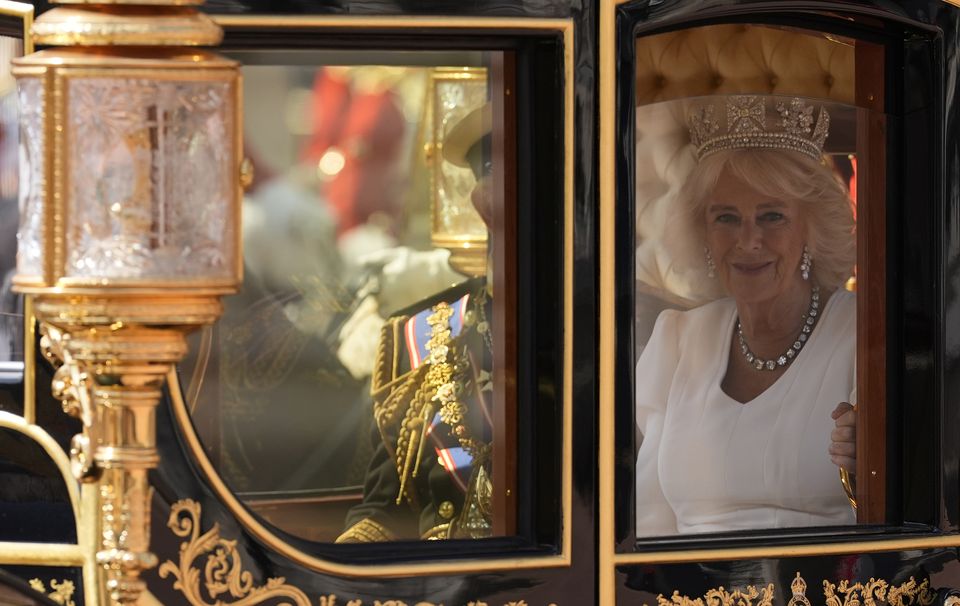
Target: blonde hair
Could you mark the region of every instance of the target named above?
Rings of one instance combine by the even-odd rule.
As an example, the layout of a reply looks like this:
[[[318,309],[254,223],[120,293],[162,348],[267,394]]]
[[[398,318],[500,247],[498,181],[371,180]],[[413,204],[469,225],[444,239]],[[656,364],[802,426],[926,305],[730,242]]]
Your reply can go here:
[[[823,288],[834,289],[842,286],[852,274],[856,261],[855,222],[848,191],[828,166],[796,152],[776,149],[734,149],[714,153],[699,162],[679,192],[679,199],[685,209],[675,215],[668,232],[667,245],[685,249],[675,251],[676,271],[686,273],[691,271],[701,273],[706,280],[706,264],[704,256],[706,201],[722,174],[726,173],[759,192],[772,198],[799,202],[805,213],[807,228],[806,243],[813,261],[812,279]]]

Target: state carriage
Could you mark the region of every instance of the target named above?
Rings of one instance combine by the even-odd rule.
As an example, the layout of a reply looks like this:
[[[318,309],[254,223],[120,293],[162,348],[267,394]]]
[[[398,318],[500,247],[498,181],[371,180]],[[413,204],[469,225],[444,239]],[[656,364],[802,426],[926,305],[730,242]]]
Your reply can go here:
[[[945,1],[429,0],[237,0],[64,3],[0,1],[0,481],[0,603],[31,604],[561,605],[928,605],[955,603],[960,587],[960,301],[957,296],[960,242],[957,110],[960,5]],[[689,157],[683,114],[690,101],[715,95],[779,95],[828,105],[834,120],[826,160],[855,195],[857,262],[845,287],[857,293],[857,466],[836,489],[848,491],[857,524],[647,537],[635,525],[636,428],[634,367],[660,310],[696,306],[703,286],[670,273],[668,225]],[[416,396],[436,346],[427,316],[449,301],[461,302],[451,332],[477,327],[471,384],[485,403],[486,430],[467,427],[443,398]],[[345,544],[345,520],[373,491],[368,470],[384,443],[402,485],[385,500],[432,516],[426,526],[366,526]],[[459,495],[418,498],[411,486],[434,470],[461,488]],[[480,307],[442,294],[471,277],[483,284]],[[453,133],[472,117],[486,116],[461,155]],[[446,445],[429,441],[446,424],[458,439]],[[481,179],[489,205],[471,204]],[[459,439],[482,435],[485,449]]]

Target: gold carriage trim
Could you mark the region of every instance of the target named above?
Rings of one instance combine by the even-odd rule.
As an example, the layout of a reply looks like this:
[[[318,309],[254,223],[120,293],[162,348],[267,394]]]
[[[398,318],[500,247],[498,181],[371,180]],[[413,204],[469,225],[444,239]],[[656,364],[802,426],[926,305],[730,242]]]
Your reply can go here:
[[[710,606],[725,606],[735,604],[739,606],[771,606],[774,589],[774,584],[769,584],[768,586],[759,590],[754,585],[749,585],[742,589],[735,589],[729,592],[722,586],[707,591],[703,598],[692,599],[685,595],[681,595],[676,589],[668,600],[661,594],[657,596],[658,606],[702,606],[706,604]]]
[[[918,584],[912,576],[906,582],[895,586],[882,579],[871,578],[865,583],[858,582],[851,584],[846,580],[842,580],[836,585],[827,581],[823,581],[825,600],[826,606],[848,606],[871,605],[877,603],[884,603],[888,606],[928,606],[936,602],[936,594],[929,587],[929,580],[925,579]]]
[[[174,577],[173,587],[181,592],[191,606],[254,606],[284,598],[294,606],[310,606],[314,604],[301,589],[285,583],[284,577],[269,578],[263,586],[254,587],[252,573],[243,570],[241,558],[237,550],[237,541],[221,538],[217,523],[206,533],[200,534],[201,505],[189,499],[174,502],[166,525],[177,536],[188,539],[180,547],[179,565],[170,560],[165,561],[158,570],[160,578]],[[325,594],[316,599],[317,606],[444,606],[443,604],[422,600],[407,602],[396,599],[375,600],[368,605],[361,599],[346,599],[341,602],[336,594]],[[200,584],[201,572],[195,564],[206,554],[203,574],[207,596],[201,595]],[[72,596],[73,584],[67,581],[58,584],[51,580],[51,587],[59,592],[69,589]],[[535,606],[522,600],[504,602],[501,606]],[[35,578],[30,585],[38,591],[45,592],[42,582]],[[466,606],[494,606],[484,601],[470,600]],[[72,606],[73,602],[61,601],[51,594],[51,598],[66,606]],[[366,519],[354,526],[369,522],[375,527],[381,526],[372,520]],[[228,594],[232,601],[223,601],[222,594]],[[552,601],[545,606],[557,606]]]
[[[350,527],[336,539],[335,543],[357,543],[382,542],[395,540],[398,538],[385,527],[371,518],[364,518]]]
[[[243,571],[241,557],[236,548],[237,541],[220,538],[219,525],[215,523],[209,532],[200,534],[201,505],[187,498],[172,505],[167,525],[175,535],[187,539],[180,547],[178,565],[169,559],[161,565],[158,572],[161,579],[171,576],[175,579],[173,586],[182,592],[188,603],[194,606],[225,606],[229,604],[248,606],[279,598],[286,598],[296,606],[312,606],[311,600],[298,588],[285,584],[284,577],[268,578],[263,586],[254,586],[253,575],[248,571]],[[201,574],[195,563],[206,554],[203,573],[206,596],[201,593],[200,582]],[[225,602],[219,598],[227,593],[233,601]]]
[[[50,589],[49,594],[43,582],[38,578],[34,578],[29,581],[30,588],[44,595],[53,601],[64,606],[76,606],[73,597],[75,590],[75,584],[69,580],[58,581],[52,578],[49,583]]]
[[[935,602],[937,594],[929,588],[929,580],[925,579],[919,583],[911,576],[908,581],[895,586],[882,579],[871,578],[865,583],[850,583],[847,579],[835,584],[827,580],[823,581],[824,594],[826,606],[855,606],[884,604],[888,606],[929,606]],[[763,606],[772,606],[775,584],[770,584],[759,590],[751,584],[742,589],[726,590],[723,586],[707,591],[703,597],[691,598],[675,590],[669,599],[661,594],[657,596],[658,606]],[[807,584],[798,571],[791,585],[792,596],[786,606],[810,606],[811,602],[806,596]]]

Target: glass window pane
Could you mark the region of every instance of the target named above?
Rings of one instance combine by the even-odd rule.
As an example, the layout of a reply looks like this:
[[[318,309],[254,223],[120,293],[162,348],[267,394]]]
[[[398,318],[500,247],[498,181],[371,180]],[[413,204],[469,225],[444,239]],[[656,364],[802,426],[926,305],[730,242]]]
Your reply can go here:
[[[489,295],[498,275],[488,231],[492,212],[504,212],[503,146],[513,135],[504,131],[504,81],[489,76],[491,67],[503,62],[503,53],[354,53],[295,54],[244,53],[245,147],[257,174],[243,208],[245,278],[242,293],[226,300],[226,312],[216,327],[196,337],[193,359],[182,365],[184,392],[200,437],[220,474],[247,505],[271,523],[295,535],[317,541],[362,541],[420,538],[481,537],[514,532],[495,516],[493,464],[512,444],[496,443],[492,424],[505,396],[492,388],[495,364],[491,346],[498,338]]]
[[[16,234],[19,221],[18,202],[18,119],[16,85],[10,70],[10,59],[22,55],[22,41],[14,38],[0,36],[0,376],[13,368],[3,363],[23,361],[23,328],[22,305],[19,297],[12,292],[11,288],[16,262]]]
[[[852,498],[856,472],[857,388],[858,317],[857,230],[858,187],[884,167],[883,155],[874,151],[885,129],[885,117],[860,106],[858,42],[798,29],[742,24],[699,27],[637,40],[635,330],[637,452],[636,475],[636,537],[855,524],[858,516],[839,477],[843,467]],[[860,203],[883,208],[883,192],[874,187]],[[668,57],[674,69],[661,71]],[[869,370],[882,377],[883,367]]]

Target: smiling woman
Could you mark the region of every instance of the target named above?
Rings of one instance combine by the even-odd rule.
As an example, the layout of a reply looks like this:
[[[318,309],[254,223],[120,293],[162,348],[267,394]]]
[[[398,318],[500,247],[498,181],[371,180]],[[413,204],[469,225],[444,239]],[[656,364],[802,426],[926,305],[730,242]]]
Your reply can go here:
[[[850,403],[855,401],[856,300],[844,287],[855,266],[854,220],[849,194],[833,164],[823,158],[831,118],[819,104],[798,98],[735,95],[714,97],[691,104],[683,113],[689,126],[693,165],[675,199],[682,209],[671,216],[662,248],[673,262],[671,272],[695,278],[701,297],[712,301],[687,311],[667,310],[660,314],[637,365],[637,424],[643,438],[637,460],[637,536],[647,536],[854,523],[854,514],[837,479],[837,466],[855,469],[856,416]]]

